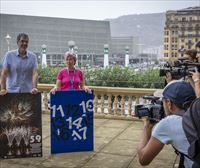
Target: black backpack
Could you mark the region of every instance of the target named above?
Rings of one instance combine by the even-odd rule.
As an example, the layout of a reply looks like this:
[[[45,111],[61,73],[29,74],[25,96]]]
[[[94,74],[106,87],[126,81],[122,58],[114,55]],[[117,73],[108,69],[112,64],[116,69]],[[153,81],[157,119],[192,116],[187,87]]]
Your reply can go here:
[[[188,156],[193,162],[194,160],[193,168],[200,168],[200,98],[198,98],[193,101],[189,109],[184,113],[182,123],[183,128],[186,136],[190,145],[188,149]]]

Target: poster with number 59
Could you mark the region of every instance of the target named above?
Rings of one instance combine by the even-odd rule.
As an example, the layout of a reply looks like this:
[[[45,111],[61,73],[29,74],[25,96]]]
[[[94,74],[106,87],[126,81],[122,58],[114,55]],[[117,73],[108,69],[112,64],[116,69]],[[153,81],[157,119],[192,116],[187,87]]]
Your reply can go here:
[[[50,100],[51,118],[51,153],[79,152],[80,151],[93,151],[94,142],[93,137],[94,139],[93,128],[93,103],[94,95],[84,92],[86,91],[80,91],[75,90],[71,91],[59,91],[54,94],[51,94]]]
[[[3,96],[0,96],[0,158],[7,159],[15,158],[38,157],[42,157],[42,118],[41,99],[41,93],[36,94],[24,93],[9,93]]]

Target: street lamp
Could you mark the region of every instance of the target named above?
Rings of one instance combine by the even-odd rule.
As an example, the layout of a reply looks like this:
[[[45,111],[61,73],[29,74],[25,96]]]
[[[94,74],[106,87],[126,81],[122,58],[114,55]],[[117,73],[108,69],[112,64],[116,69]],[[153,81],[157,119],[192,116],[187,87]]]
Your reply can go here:
[[[129,65],[129,46],[126,46],[125,49],[125,67],[128,67]]]
[[[109,45],[108,44],[104,44],[104,67],[105,69],[107,65],[108,67],[109,63]]]
[[[42,47],[42,67],[46,67],[47,65],[46,52],[46,48],[48,47],[44,44],[40,47]]]
[[[78,47],[76,46],[74,46],[74,52],[76,56],[77,59],[76,62],[77,67],[79,65],[78,62]]]
[[[5,39],[7,43],[8,47],[7,49],[9,52],[10,48],[10,43],[11,37],[8,33],[5,37]]]
[[[73,52],[74,51],[75,43],[74,41],[68,41],[69,52]]]

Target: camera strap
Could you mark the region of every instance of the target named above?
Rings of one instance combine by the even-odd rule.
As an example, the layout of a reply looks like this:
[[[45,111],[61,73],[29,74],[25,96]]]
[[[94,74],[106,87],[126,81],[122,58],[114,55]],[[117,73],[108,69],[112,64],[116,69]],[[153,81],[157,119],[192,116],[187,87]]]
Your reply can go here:
[[[179,167],[177,168],[185,168],[184,163],[185,157],[186,157],[191,160],[188,155],[187,155],[183,153],[178,150],[172,145],[172,147],[173,147],[175,151],[174,152],[178,155],[180,156]]]
[[[74,88],[74,84],[76,72],[76,69],[73,70],[73,75],[71,77],[69,69],[67,68],[68,75],[70,79],[71,88]]]
[[[179,167],[177,168],[185,168],[184,163],[185,157],[189,158],[190,160],[189,156],[183,153],[178,150],[172,145],[172,146],[174,149],[176,154],[180,156]],[[174,115],[175,115],[183,117],[183,116],[185,112],[186,111],[182,110],[173,114]]]
[[[183,110],[180,111],[175,113],[172,115],[177,115],[182,117],[184,115],[185,111]]]

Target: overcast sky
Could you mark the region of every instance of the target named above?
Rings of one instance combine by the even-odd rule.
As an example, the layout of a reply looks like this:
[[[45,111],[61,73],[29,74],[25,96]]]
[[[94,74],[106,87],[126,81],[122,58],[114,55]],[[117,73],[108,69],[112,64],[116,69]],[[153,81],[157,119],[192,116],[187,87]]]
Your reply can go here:
[[[168,10],[174,10],[181,9],[189,7],[200,6],[200,0],[158,0],[154,1],[148,0],[142,0],[138,1],[134,0],[125,0],[121,1],[107,0],[108,1],[98,0],[99,1],[92,0],[88,1],[84,0],[78,0],[80,1],[75,0],[71,1],[67,0],[58,1],[60,0],[34,0],[36,1],[26,0],[21,1],[19,0],[0,0],[0,13],[13,14],[27,15],[38,16],[59,17],[66,18],[85,19],[94,20],[103,20],[107,18],[116,18],[123,15],[133,14],[152,13],[156,13],[165,12]]]

